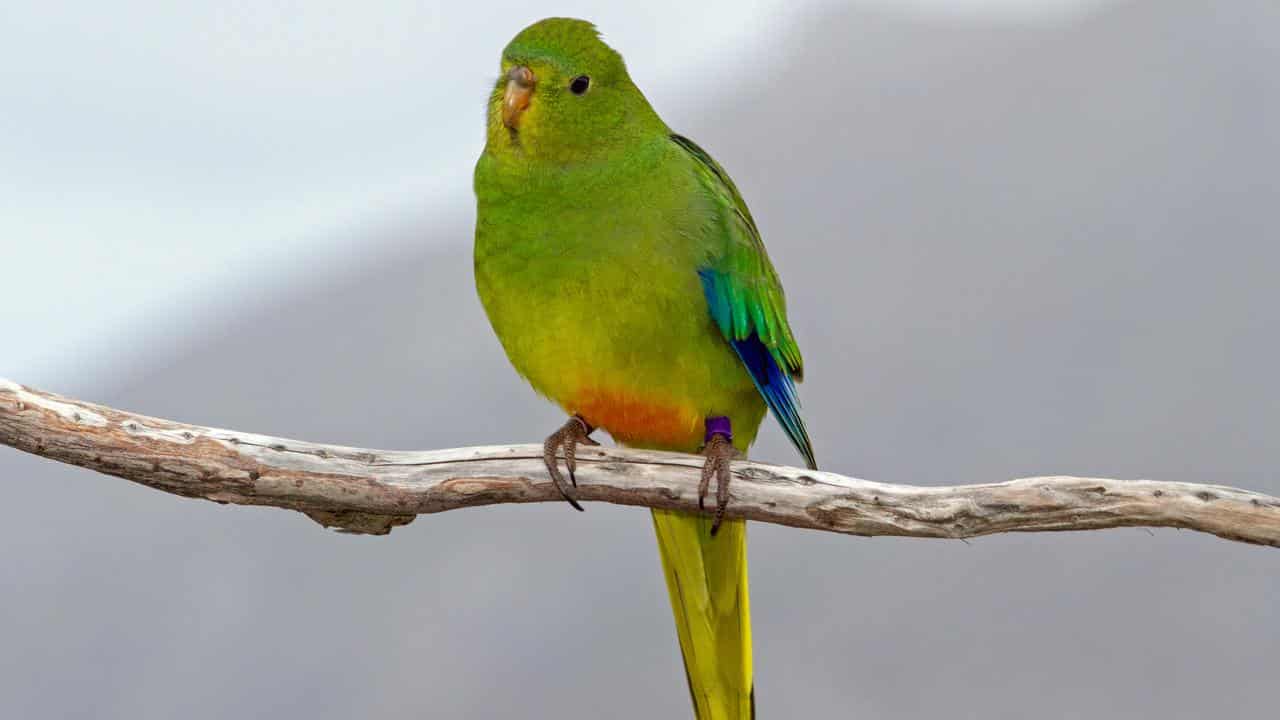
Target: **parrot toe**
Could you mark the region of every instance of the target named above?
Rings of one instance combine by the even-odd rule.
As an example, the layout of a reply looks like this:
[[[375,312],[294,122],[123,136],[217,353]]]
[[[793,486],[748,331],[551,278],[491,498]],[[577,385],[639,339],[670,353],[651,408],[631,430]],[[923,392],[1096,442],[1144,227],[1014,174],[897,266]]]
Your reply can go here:
[[[589,437],[594,429],[580,416],[574,415],[559,429],[548,437],[544,443],[544,463],[558,491],[571,506],[580,511],[584,510],[564,482],[564,478],[558,466],[557,454],[562,447],[572,487],[576,488],[576,451],[578,445],[596,446],[598,442]]]

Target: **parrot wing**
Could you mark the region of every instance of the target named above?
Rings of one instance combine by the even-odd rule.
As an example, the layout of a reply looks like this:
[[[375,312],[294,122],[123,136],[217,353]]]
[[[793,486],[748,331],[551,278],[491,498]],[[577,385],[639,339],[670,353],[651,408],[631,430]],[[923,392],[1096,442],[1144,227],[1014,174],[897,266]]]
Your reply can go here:
[[[706,265],[699,270],[710,314],[724,337],[734,348],[766,403],[810,468],[816,468],[813,450],[800,410],[795,384],[803,378],[803,363],[800,350],[787,321],[784,294],[780,281],[769,259],[757,227],[744,200],[726,171],[704,150],[691,140],[677,134],[671,138],[695,160],[694,166],[709,194],[722,210],[716,233],[718,241]]]

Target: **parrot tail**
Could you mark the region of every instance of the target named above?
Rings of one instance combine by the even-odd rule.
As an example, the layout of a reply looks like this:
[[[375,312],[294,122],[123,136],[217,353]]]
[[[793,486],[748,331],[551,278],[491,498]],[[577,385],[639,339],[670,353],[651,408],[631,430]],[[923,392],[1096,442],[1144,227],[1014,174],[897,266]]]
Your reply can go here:
[[[666,510],[653,510],[652,515],[671,602],[696,720],[748,720],[755,717],[746,545],[746,522],[739,519],[725,519],[715,537],[710,536],[711,517]]]

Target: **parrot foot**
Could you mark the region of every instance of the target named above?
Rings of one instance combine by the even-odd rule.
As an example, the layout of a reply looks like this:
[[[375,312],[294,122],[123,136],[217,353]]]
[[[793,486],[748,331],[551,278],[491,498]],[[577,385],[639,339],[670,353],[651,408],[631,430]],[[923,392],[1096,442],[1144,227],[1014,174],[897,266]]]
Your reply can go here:
[[[557,451],[563,447],[565,463],[573,487],[577,487],[575,472],[576,468],[576,452],[578,444],[593,446],[600,444],[588,436],[595,429],[579,415],[574,415],[559,429],[548,437],[544,443],[544,463],[558,491],[571,506],[580,511],[584,510],[570,492],[558,467]]]
[[[728,418],[717,417],[706,420],[707,438],[702,453],[706,458],[702,471],[698,492],[699,508],[705,510],[704,499],[708,491],[711,479],[716,478],[716,507],[711,532],[712,537],[716,535],[722,522],[729,499],[729,485],[731,477],[731,461],[740,456],[740,452],[732,445],[732,434]]]

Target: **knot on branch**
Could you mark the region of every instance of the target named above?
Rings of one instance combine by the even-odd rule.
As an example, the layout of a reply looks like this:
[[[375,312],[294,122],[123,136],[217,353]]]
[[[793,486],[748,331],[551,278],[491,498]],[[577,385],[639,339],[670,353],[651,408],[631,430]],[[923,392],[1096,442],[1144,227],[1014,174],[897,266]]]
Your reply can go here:
[[[415,519],[417,515],[388,515],[350,510],[338,510],[332,511],[312,510],[301,512],[314,521],[327,528],[333,528],[339,532],[353,534],[386,535],[395,527],[406,525]]]

